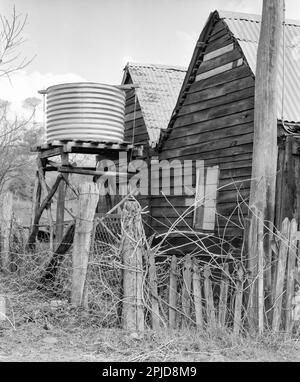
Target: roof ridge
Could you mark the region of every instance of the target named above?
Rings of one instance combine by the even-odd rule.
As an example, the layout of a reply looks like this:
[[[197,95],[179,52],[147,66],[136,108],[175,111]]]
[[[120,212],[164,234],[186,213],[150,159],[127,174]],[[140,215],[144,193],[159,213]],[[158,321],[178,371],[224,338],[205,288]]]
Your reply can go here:
[[[173,65],[159,64],[152,64],[142,63],[132,62],[128,62],[126,65],[126,67],[142,67],[155,68],[167,70],[174,70],[187,72],[187,67]]]
[[[239,12],[225,11],[221,10],[217,11],[218,13],[220,18],[225,19],[242,20],[252,22],[261,22],[261,15],[257,14]],[[297,27],[300,27],[300,20],[292,19],[286,19],[285,22],[286,25],[293,25]]]

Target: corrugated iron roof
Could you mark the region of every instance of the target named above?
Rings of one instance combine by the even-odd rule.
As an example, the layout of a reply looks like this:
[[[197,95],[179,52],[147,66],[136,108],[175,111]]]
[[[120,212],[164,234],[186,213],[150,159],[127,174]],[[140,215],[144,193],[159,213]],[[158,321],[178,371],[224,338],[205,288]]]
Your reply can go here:
[[[129,72],[133,83],[138,85],[136,92],[141,108],[148,133],[150,146],[154,146],[158,143],[160,135],[160,130],[166,129],[170,120],[173,111],[186,74],[186,68],[173,66],[146,64],[128,63],[125,68],[123,84]]]
[[[278,119],[288,122],[300,122],[300,31],[300,21],[292,20],[286,20],[285,25],[284,40],[281,47],[280,66],[278,82]],[[256,61],[261,21],[261,16],[257,15],[218,11],[219,15],[226,23],[241,47],[250,67],[254,74],[256,69]],[[284,100],[282,108],[282,96]]]

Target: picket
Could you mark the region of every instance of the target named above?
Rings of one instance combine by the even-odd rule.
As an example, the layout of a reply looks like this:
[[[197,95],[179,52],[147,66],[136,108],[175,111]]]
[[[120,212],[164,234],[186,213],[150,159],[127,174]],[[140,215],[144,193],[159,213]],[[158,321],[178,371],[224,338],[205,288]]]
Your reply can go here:
[[[218,313],[218,322],[220,327],[225,327],[227,308],[228,291],[229,285],[228,277],[229,273],[229,265],[226,263],[222,272],[222,276],[220,284],[219,306]]]
[[[204,273],[203,271],[204,279],[204,290],[206,306],[207,327],[214,328],[216,327],[216,323],[215,310],[214,306],[213,297],[212,286],[210,278],[211,274],[210,268],[208,264],[207,263],[204,267]]]
[[[149,268],[149,280],[151,295],[151,311],[152,329],[157,331],[160,327],[160,320],[159,307],[158,298],[157,283],[156,270],[154,252],[149,250],[148,254]]]
[[[185,258],[184,264],[183,275],[182,297],[182,310],[184,314],[187,317],[184,317],[182,322],[183,324],[188,322],[186,318],[190,317],[191,303],[191,289],[192,277],[191,270],[192,268],[191,257],[188,253]]]
[[[237,271],[236,289],[235,292],[235,301],[234,318],[233,333],[234,335],[238,335],[240,331],[241,325],[242,302],[243,294],[243,270],[241,264],[239,264]]]
[[[285,309],[284,314],[285,312],[285,330],[288,334],[292,329],[293,324],[292,321],[292,300],[294,296],[295,292],[294,284],[296,269],[296,255],[297,247],[296,245],[297,223],[295,219],[293,219],[290,224],[290,237],[288,253],[287,275],[286,278],[286,292]]]
[[[169,293],[169,326],[174,329],[176,326],[176,311],[177,291],[177,259],[175,255],[172,256],[170,271]]]
[[[282,304],[284,289],[284,281],[286,265],[287,260],[288,250],[290,235],[290,223],[288,218],[285,218],[282,224],[281,231],[281,239],[279,252],[279,256],[277,264],[276,280],[275,285],[275,292],[274,294],[275,298],[274,303],[272,325],[272,329],[274,332],[278,332],[280,328],[281,320]]]
[[[196,324],[198,329],[202,329],[203,327],[203,320],[202,303],[201,282],[201,278],[199,266],[194,262],[193,267],[193,290],[194,302],[195,310]]]

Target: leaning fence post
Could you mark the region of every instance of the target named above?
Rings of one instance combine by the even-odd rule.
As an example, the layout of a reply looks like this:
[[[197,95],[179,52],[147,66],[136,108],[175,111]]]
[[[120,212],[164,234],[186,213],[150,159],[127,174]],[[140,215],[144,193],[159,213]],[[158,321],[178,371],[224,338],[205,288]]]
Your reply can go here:
[[[0,219],[1,218],[1,259],[1,267],[3,272],[8,273],[11,271],[11,263],[10,244],[11,232],[13,216],[13,196],[11,192],[7,192],[3,194],[1,213]]]
[[[122,212],[121,225],[122,230],[121,234],[122,238],[121,247],[121,256],[124,268],[123,273],[123,298],[122,321],[124,329],[135,332],[143,332],[144,328],[144,315],[143,292],[143,266],[142,262],[143,254],[143,244],[142,240],[144,235],[141,214],[141,205],[135,200],[128,200],[125,204]]]
[[[93,227],[94,216],[99,196],[99,190],[97,184],[90,182],[88,182],[81,185],[80,189],[78,214],[76,218],[72,258],[73,262],[72,287],[71,296],[71,301],[73,305],[87,307],[87,298],[86,281],[89,255],[91,242],[91,238]]]

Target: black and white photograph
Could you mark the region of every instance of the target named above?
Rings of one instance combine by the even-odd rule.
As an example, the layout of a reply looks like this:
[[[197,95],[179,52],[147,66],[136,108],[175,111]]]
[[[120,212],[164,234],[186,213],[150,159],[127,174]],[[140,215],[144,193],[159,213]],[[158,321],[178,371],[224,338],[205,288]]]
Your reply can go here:
[[[201,368],[234,363],[299,363],[300,356],[300,1],[294,0],[0,0],[0,363],[7,365],[14,363],[54,365],[75,363],[99,367],[93,376],[134,380],[140,377],[161,380],[172,377],[204,377]]]

